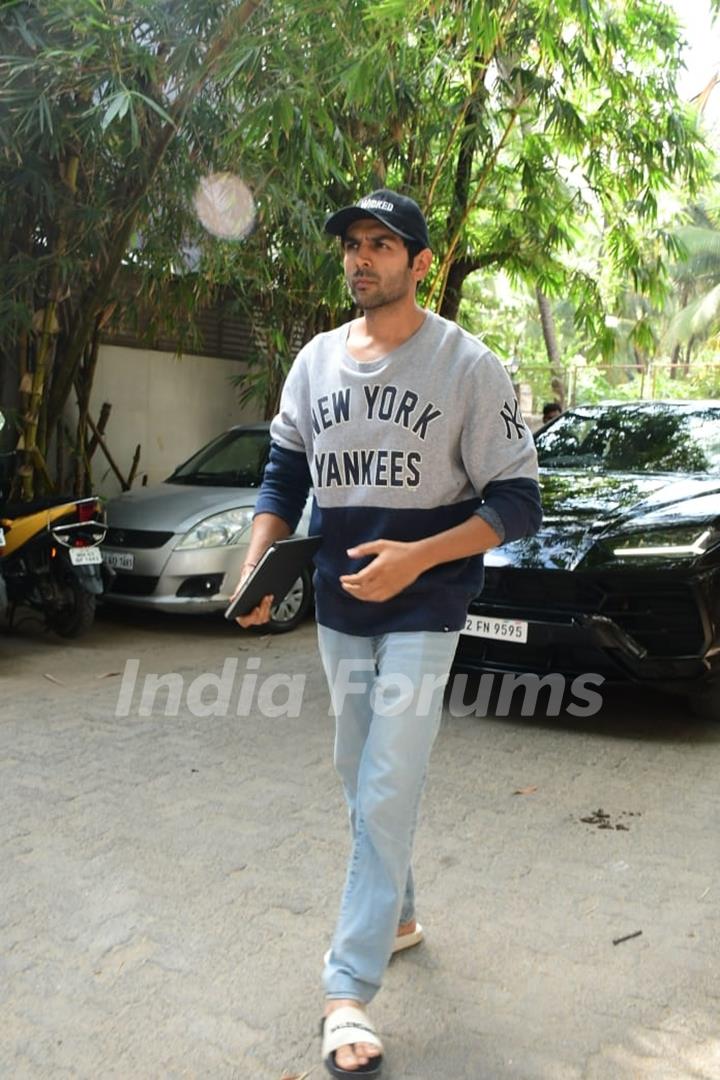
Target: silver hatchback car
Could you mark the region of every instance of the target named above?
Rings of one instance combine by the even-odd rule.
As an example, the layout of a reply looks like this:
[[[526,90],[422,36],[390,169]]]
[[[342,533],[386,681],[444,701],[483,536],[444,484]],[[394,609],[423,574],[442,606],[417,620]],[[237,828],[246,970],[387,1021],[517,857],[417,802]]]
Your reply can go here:
[[[197,613],[224,610],[236,586],[246,553],[254,507],[270,448],[269,423],[234,427],[212,441],[176,469],[164,483],[123,493],[107,503],[108,532],[102,548],[105,563],[115,571],[115,577],[104,598],[109,602],[168,612]],[[295,628],[312,606],[312,579],[308,571],[297,580],[283,601],[273,607],[269,630],[280,633]],[[296,532],[307,534],[311,502],[310,498]]]

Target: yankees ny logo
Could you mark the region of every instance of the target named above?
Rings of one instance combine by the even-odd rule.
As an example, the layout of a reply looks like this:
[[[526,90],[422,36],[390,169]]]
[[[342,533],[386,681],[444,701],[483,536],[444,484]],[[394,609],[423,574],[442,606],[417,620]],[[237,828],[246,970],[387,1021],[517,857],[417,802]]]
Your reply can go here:
[[[499,414],[505,423],[506,429],[506,437],[508,440],[512,438],[511,428],[514,428],[515,433],[520,440],[525,430],[525,426],[519,416],[519,403],[515,399],[512,407],[505,401]]]

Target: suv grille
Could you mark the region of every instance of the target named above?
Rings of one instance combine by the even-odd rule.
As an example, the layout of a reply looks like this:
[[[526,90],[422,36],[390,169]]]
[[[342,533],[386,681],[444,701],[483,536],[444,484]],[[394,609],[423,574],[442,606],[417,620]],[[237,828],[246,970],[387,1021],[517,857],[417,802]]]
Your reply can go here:
[[[692,587],[687,582],[653,574],[575,574],[567,572],[487,568],[484,591],[471,606],[471,610],[483,610],[486,605],[499,608],[510,617],[547,619],[551,612],[604,615],[611,619],[647,649],[650,656],[695,655],[704,647],[704,634],[701,616]]]

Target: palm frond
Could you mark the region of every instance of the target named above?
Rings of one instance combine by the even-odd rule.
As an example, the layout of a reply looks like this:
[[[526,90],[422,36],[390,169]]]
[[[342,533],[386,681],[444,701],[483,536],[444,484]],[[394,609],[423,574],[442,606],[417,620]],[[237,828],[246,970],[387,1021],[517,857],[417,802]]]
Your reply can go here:
[[[717,327],[720,322],[720,285],[716,285],[709,292],[694,300],[680,311],[673,319],[667,331],[667,341],[670,346],[679,343],[686,343],[693,338],[704,338]]]
[[[692,225],[680,226],[676,233],[677,238],[685,249],[689,257],[703,256],[717,259],[720,272],[720,230]]]

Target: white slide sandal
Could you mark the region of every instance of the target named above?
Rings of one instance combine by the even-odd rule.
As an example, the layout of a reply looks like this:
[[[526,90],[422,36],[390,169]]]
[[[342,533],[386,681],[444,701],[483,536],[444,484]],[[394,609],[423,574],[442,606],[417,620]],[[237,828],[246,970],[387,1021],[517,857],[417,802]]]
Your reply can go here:
[[[322,1020],[322,1057],[324,1065],[330,1074],[339,1080],[352,1076],[371,1077],[379,1077],[382,1067],[382,1043],[370,1020],[363,1010],[356,1006],[344,1006],[335,1010]],[[343,1046],[353,1045],[358,1043],[364,1043],[378,1047],[381,1054],[369,1060],[366,1064],[351,1070],[342,1069],[335,1063],[335,1052]]]

